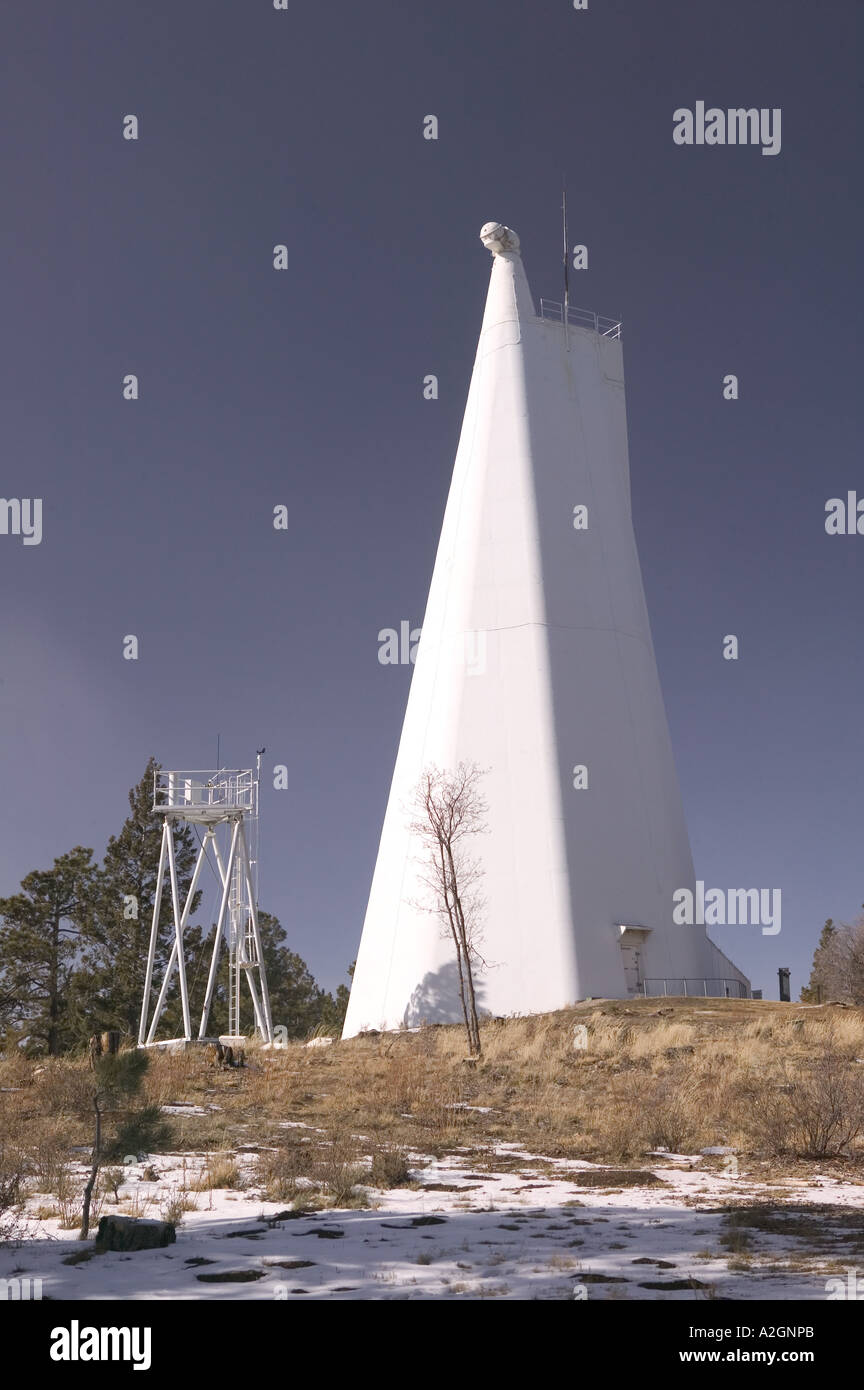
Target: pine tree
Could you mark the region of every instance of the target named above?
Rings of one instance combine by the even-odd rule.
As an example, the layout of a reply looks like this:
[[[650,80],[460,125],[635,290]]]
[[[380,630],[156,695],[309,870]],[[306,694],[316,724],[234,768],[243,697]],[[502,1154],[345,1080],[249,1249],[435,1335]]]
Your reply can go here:
[[[84,1087],[84,1096],[91,1107],[94,1124],[91,1166],[83,1196],[80,1238],[85,1240],[89,1233],[91,1204],[94,1189],[105,1154],[103,1126],[106,1113],[112,1104],[116,1107],[122,1100],[129,1101],[138,1095],[149,1064],[149,1057],[145,1052],[133,1050],[103,1057],[94,1065],[91,1084]],[[152,1114],[156,1107],[150,1106],[142,1110],[140,1114]]]
[[[285,932],[277,918],[266,911],[259,911],[258,917],[274,1030],[285,1028],[285,1034],[276,1034],[293,1038],[304,1037],[321,1025],[326,1025],[337,1006],[331,995],[318,986],[307,965],[298,954],[287,949]],[[227,949],[223,946],[211,1009],[209,1031],[215,1035],[227,1030],[227,984],[228,978]],[[250,1036],[254,1031],[254,1013],[245,980],[241,990],[241,1030]],[[199,982],[194,1001],[199,1011],[203,1000],[205,971],[198,962],[192,968]],[[212,931],[201,942],[199,959],[209,963],[213,942]]]
[[[11,1001],[10,1020],[24,1030],[29,1049],[57,1055],[81,1040],[81,1020],[87,1005],[81,994],[77,969],[81,943],[92,924],[99,891],[99,872],[92,863],[93,850],[79,846],[54,861],[53,869],[29,873],[21,882],[22,893],[0,900],[0,995]]]
[[[344,1023],[350,996],[350,987],[340,983],[336,988],[335,996],[327,996],[328,1002],[324,1004],[321,1022],[327,1031],[336,1035],[341,1034]],[[356,960],[351,963],[346,973],[353,979],[356,964]]]
[[[806,1003],[820,1003],[830,996],[836,973],[835,962],[837,931],[832,919],[827,919],[823,927],[814,956],[810,979],[807,986],[801,989],[800,1000]]]
[[[118,835],[110,837],[103,861],[97,909],[86,942],[84,975],[80,987],[87,998],[92,1022],[90,1032],[112,1027],[137,1040],[164,816],[153,809],[154,774],[162,768],[151,756],[141,780],[128,793],[130,813]],[[174,839],[180,902],[184,904],[197,854],[197,844],[192,829],[175,827]],[[166,882],[161,904],[155,966],[156,978],[163,974],[173,941],[171,895]],[[164,1016],[166,1027],[175,1027],[179,1014],[177,973]],[[184,945],[187,960],[194,954],[200,933],[189,927]],[[202,894],[197,891],[191,910],[196,908]]]
[[[338,986],[336,998],[317,984],[305,961],[286,946],[287,936],[278,919],[266,912],[259,914],[262,948],[268,981],[274,1030],[281,1025],[289,1038],[302,1038],[319,1029],[334,1031],[341,1028],[347,1006],[348,989],[344,986]]]

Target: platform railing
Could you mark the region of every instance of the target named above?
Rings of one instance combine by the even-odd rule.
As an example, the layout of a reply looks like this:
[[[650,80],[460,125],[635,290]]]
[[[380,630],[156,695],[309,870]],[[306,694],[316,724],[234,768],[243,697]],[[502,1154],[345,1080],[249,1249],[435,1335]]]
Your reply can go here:
[[[622,323],[589,310],[568,306],[566,316],[568,326],[586,328],[606,337],[622,339]],[[540,298],[540,317],[563,324],[565,320],[564,305],[558,302]]]
[[[206,806],[254,810],[254,775],[251,769],[237,770],[225,770],[157,771],[154,775],[154,809],[182,811]]]
[[[666,997],[671,996],[749,998],[749,992],[745,984],[738,979],[712,978],[703,979],[695,978],[662,978],[645,979],[640,982],[639,991],[646,997]]]

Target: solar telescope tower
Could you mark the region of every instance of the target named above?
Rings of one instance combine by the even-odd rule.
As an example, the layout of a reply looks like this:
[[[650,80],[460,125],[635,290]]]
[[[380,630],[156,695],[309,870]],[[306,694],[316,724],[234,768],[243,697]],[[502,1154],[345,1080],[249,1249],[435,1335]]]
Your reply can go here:
[[[496,1016],[552,1011],[589,996],[618,998],[639,994],[749,994],[749,982],[697,925],[678,925],[673,918],[675,892],[695,889],[693,865],[653,647],[631,514],[621,323],[590,312],[532,299],[515,232],[492,222],[480,234],[492,256],[491,279],[350,996],[344,1034],[462,1018],[452,949],[432,914],[423,910],[422,851],[410,828],[415,787],[429,766],[453,771],[462,761],[482,768],[487,830],[471,843],[483,871],[483,969],[477,981],[479,1010]]]

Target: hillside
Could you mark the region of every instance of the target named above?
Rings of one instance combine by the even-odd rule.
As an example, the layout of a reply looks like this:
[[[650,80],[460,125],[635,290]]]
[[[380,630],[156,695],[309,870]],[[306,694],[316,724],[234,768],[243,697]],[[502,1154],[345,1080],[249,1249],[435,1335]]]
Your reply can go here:
[[[861,1263],[864,1246],[864,1016],[858,1009],[754,1001],[591,1001],[561,1013],[485,1024],[482,1060],[468,1064],[461,1029],[440,1027],[248,1054],[244,1069],[218,1069],[202,1050],[153,1054],[145,1091],[167,1132],[108,1174],[101,1209],[178,1220],[177,1246],[126,1258],[72,1246],[90,1135],[80,1104],[87,1063],[33,1063],[17,1057],[0,1065],[3,1165],[25,1159],[27,1198],[23,1247],[0,1257],[2,1275],[15,1265],[43,1278],[53,1297],[197,1297],[429,1297],[826,1298],[826,1281]]]

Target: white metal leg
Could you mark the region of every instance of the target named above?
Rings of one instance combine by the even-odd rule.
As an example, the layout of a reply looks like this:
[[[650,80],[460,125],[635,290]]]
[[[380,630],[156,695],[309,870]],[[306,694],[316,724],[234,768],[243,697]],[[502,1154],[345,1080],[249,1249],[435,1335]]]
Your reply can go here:
[[[145,1040],[154,966],[163,891],[166,850],[166,839],[168,828],[167,819],[163,824],[163,829],[154,901],[153,913],[139,1030],[138,1045],[142,1046]]]
[[[179,971],[184,1038],[191,1041],[191,1024],[183,942],[175,852],[172,832],[168,841],[168,855],[175,929],[175,939],[177,951],[177,967]]]
[[[219,912],[215,929],[215,936],[198,1038],[205,1038],[216,979],[225,919],[230,889],[230,871],[235,859],[239,825],[239,821],[234,824],[228,863],[228,873],[224,870],[218,848],[214,841],[214,845],[222,883],[222,892]]]
[[[241,822],[240,829],[240,850],[242,858],[253,932],[258,960],[258,967],[261,990],[261,1017],[259,1028],[265,1041],[272,1044],[273,1040],[273,1033],[269,994],[266,976],[266,968],[264,964],[256,901],[244,829]]]
[[[175,937],[166,967],[162,984],[147,1037],[148,1045],[153,1042],[158,1024],[164,1009],[169,985],[173,975],[177,957],[177,943]]]

